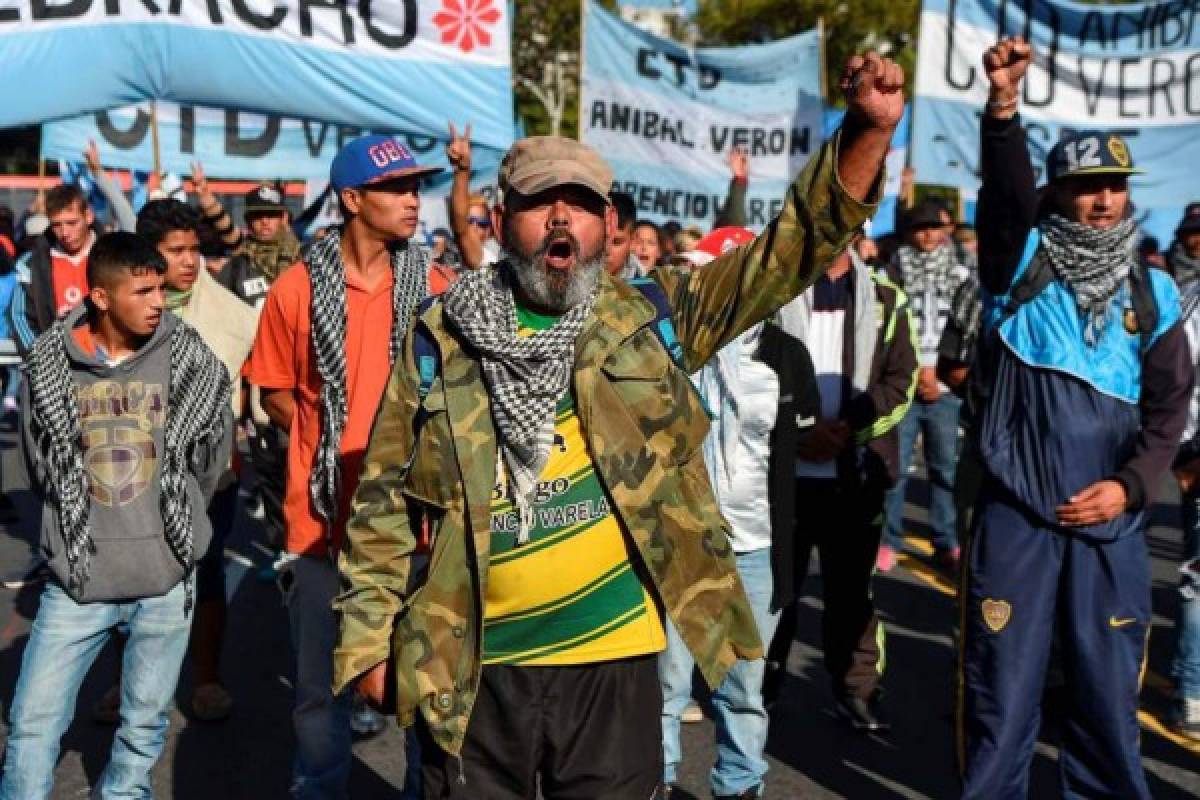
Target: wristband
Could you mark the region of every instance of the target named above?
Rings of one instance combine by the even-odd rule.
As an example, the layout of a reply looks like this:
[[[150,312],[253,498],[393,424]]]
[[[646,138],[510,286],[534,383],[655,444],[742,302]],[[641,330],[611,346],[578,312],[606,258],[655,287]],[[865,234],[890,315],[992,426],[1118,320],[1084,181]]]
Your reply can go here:
[[[1015,96],[1009,99],[1000,101],[989,99],[986,105],[986,109],[991,112],[1000,112],[1017,109],[1019,99]]]

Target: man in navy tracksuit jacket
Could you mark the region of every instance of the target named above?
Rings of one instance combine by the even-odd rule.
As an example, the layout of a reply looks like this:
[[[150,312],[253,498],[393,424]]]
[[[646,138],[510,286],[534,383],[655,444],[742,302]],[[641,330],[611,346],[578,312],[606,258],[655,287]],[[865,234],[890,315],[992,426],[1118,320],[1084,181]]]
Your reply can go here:
[[[1135,172],[1125,141],[1113,134],[1083,131],[1058,143],[1047,160],[1048,185],[1039,199],[1022,126],[1016,116],[1018,90],[1032,55],[1027,43],[1005,38],[983,56],[991,93],[982,124],[982,181],[978,209],[980,275],[985,305],[982,346],[986,394],[978,427],[979,446],[987,474],[977,507],[962,600],[963,645],[959,740],[964,798],[1025,798],[1051,644],[1057,629],[1068,702],[1059,755],[1063,797],[1150,798],[1139,756],[1138,689],[1151,615],[1150,566],[1144,534],[1159,481],[1172,460],[1186,417],[1193,378],[1176,289],[1168,274],[1139,266],[1133,256],[1138,234],[1129,216],[1127,176]]]

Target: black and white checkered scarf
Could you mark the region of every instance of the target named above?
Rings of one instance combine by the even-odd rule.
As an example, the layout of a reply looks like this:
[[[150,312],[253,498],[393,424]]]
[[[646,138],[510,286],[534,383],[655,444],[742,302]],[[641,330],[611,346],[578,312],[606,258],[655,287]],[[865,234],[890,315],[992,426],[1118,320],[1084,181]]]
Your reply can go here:
[[[958,346],[954,356],[959,363],[969,364],[974,361],[975,348],[983,318],[983,307],[980,284],[974,273],[968,273],[960,285],[952,300],[949,318],[959,332]]]
[[[920,295],[930,288],[939,294],[943,294],[948,297],[957,287],[957,282],[951,280],[957,264],[954,248],[947,243],[928,252],[921,251],[915,247],[907,245],[898,248],[895,257],[899,264],[905,291],[911,295]]]
[[[319,439],[310,478],[310,495],[316,511],[325,523],[327,542],[332,543],[332,527],[338,513],[341,481],[339,451],[348,413],[345,341],[347,321],[346,274],[341,252],[341,233],[335,229],[308,250],[305,259],[311,285],[311,338],[315,354],[317,371],[321,379],[320,402],[321,413]],[[396,243],[392,250],[393,289],[392,294],[393,316],[390,334],[389,363],[394,364],[410,319],[427,292],[428,255],[415,242],[405,241]]]
[[[58,513],[72,588],[81,588],[89,576],[90,556],[96,550],[88,525],[90,509],[90,482],[84,462],[80,414],[66,343],[68,332],[60,320],[35,342],[25,365],[30,387],[32,422],[41,462],[46,470],[51,501]],[[171,365],[164,435],[165,446],[160,468],[160,505],[167,544],[188,577],[194,567],[193,510],[187,498],[186,480],[193,453],[224,436],[224,412],[230,404],[231,383],[227,370],[191,326],[180,320],[171,335]],[[190,612],[193,597],[190,581],[186,591],[185,613]]]
[[[1176,282],[1181,289],[1195,282],[1200,279],[1200,257],[1191,257],[1181,241],[1175,240],[1169,249],[1166,258],[1169,269]]]
[[[594,305],[595,293],[565,313],[552,327],[521,338],[518,334],[513,275],[506,261],[494,267],[465,272],[443,297],[444,313],[471,346],[479,352],[492,413],[500,441],[500,448],[520,522],[517,544],[527,543],[533,520],[533,504],[538,479],[548,459],[553,441],[556,403],[569,385],[573,369],[576,340]]]
[[[1127,218],[1111,228],[1101,229],[1071,221],[1054,212],[1040,222],[1041,243],[1058,278],[1064,282],[1074,295],[1078,307],[1085,317],[1085,341],[1092,346],[1098,342],[1108,323],[1111,301],[1128,277],[1135,263],[1138,232],[1134,220]]]

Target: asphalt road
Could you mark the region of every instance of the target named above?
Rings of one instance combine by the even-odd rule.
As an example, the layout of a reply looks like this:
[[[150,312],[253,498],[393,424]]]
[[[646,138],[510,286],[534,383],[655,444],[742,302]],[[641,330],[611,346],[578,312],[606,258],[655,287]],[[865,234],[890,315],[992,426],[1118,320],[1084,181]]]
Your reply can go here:
[[[920,538],[924,516],[919,502],[909,507],[914,534],[910,552],[894,572],[876,579],[876,598],[887,627],[885,709],[894,727],[887,736],[860,736],[835,717],[819,648],[819,574],[808,581],[800,631],[789,661],[789,679],[774,711],[769,746],[768,798],[953,798],[956,794],[952,723],[955,682],[954,622],[957,616],[949,581],[930,567]],[[242,514],[226,551],[231,608],[222,671],[236,702],[234,716],[221,724],[189,720],[190,672],[185,668],[165,752],[153,775],[157,797],[177,800],[286,798],[293,741],[290,719],[289,649],[285,618],[276,587],[256,581],[252,566],[263,560],[257,524]],[[1167,733],[1159,720],[1165,715],[1169,685],[1165,678],[1172,641],[1179,542],[1177,496],[1168,488],[1156,515],[1150,543],[1154,559],[1154,625],[1143,705],[1143,753],[1154,797],[1164,800],[1200,797],[1200,746]],[[92,723],[87,711],[114,679],[115,661],[111,646],[94,666],[80,693],[77,718],[65,736],[56,777],[55,799],[84,797],[104,766],[114,729]],[[353,798],[398,798],[404,771],[402,734],[391,722],[383,734],[356,744],[350,792]],[[41,587],[33,586],[16,591],[0,590],[0,703],[7,710]],[[6,489],[22,511],[22,521],[0,533],[0,570],[6,571],[28,559],[36,502],[20,481],[12,435],[0,432],[0,465]],[[708,798],[707,773],[713,757],[713,728],[708,721],[685,726],[683,787],[696,798]],[[1031,798],[1057,797],[1053,725],[1049,722],[1035,757]]]

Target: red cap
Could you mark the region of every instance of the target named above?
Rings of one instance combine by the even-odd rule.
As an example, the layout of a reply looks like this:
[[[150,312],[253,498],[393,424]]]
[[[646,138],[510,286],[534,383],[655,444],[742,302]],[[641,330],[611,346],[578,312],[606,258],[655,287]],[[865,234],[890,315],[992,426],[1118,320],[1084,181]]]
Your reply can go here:
[[[748,244],[754,240],[755,234],[746,228],[731,226],[724,226],[714,230],[699,240],[690,251],[680,254],[681,258],[697,267],[706,265],[730,250]]]

